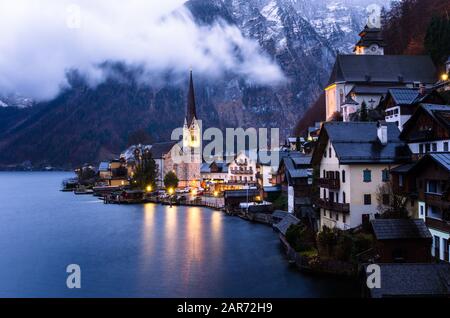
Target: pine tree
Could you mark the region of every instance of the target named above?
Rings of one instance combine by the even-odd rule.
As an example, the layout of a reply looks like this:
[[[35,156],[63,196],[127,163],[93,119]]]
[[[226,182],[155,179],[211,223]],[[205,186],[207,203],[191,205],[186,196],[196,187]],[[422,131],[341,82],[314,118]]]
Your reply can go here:
[[[359,120],[363,122],[365,122],[369,121],[369,118],[367,106],[365,101],[363,101],[361,105]]]
[[[137,188],[141,190],[146,190],[149,186],[154,189],[156,188],[156,181],[157,171],[156,164],[152,156],[151,152],[145,151],[136,158],[136,168],[132,180],[132,185]]]
[[[428,27],[425,38],[424,43],[425,48],[427,52],[432,58],[434,62],[438,65],[443,65],[447,58],[450,53],[450,21],[449,17],[444,15],[443,17],[434,16],[431,21]]]

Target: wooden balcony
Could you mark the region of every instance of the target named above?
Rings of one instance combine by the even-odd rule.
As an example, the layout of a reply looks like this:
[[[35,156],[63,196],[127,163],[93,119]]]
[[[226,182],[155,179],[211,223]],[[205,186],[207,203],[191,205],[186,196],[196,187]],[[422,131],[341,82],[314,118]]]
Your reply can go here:
[[[314,204],[321,208],[331,211],[343,213],[350,213],[350,204],[339,203],[328,201],[330,200],[318,199],[314,199]]]
[[[427,217],[426,220],[426,225],[430,228],[445,232],[450,233],[450,221],[448,221]]]
[[[231,173],[237,175],[253,175],[254,173],[255,172],[251,169],[231,169]]]
[[[338,179],[324,178],[321,178],[317,179],[317,185],[320,187],[333,190],[339,190],[340,188],[340,180]]]
[[[249,181],[241,180],[230,180],[225,184],[234,185],[256,185],[257,183],[257,181],[256,180],[252,181],[248,180]]]
[[[424,195],[424,199],[427,204],[430,205],[434,206],[439,208],[446,209],[450,208],[450,202],[446,200],[442,194],[430,193],[425,193]]]

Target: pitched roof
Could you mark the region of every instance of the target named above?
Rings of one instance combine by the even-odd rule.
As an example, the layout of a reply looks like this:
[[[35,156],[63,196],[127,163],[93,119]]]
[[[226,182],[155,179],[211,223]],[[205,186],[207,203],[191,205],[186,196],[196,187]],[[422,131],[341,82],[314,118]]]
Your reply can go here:
[[[438,163],[444,168],[449,171],[450,171],[450,153],[446,152],[448,153],[433,153],[429,154],[430,157]]]
[[[279,230],[284,236],[291,225],[296,225],[300,223],[300,220],[293,215],[291,214],[287,214],[280,222],[273,225],[274,227],[275,228]]]
[[[351,95],[353,93],[361,95],[385,94],[388,92],[389,88],[388,86],[376,86],[360,85],[356,85],[358,86],[354,86],[347,96]]]
[[[391,297],[404,297],[433,296],[448,297],[450,294],[450,265],[443,263],[438,264],[430,263],[425,264],[409,263],[404,263],[400,264],[379,264],[381,277],[381,288],[374,288],[370,290],[372,298]]]
[[[338,55],[329,81],[328,85],[338,82],[353,82],[358,83],[399,84],[418,82],[432,84],[436,82],[436,69],[430,57],[426,56],[388,55]]]
[[[99,165],[99,169],[97,170],[102,171],[108,171],[109,169],[109,162],[101,162]]]
[[[170,152],[171,150],[177,143],[178,142],[174,141],[172,142],[166,142],[153,144],[151,148],[151,152],[154,159],[162,159],[163,157],[164,156]]]
[[[408,138],[409,140],[425,138],[427,137],[422,134],[426,134],[430,132],[425,131],[423,132],[415,131],[414,130],[415,134],[410,134],[411,130],[417,127],[416,123],[416,119],[424,112],[430,116],[436,122],[450,133],[450,105],[426,104],[420,104],[418,109],[414,113],[410,119],[405,123],[404,128],[400,135],[402,139]]]
[[[423,220],[395,219],[378,219],[371,221],[373,231],[377,240],[383,240],[406,239],[431,239],[432,237],[430,232],[426,226]]]
[[[299,178],[307,178],[311,176],[310,167],[311,161],[311,157],[298,152],[286,152],[282,158],[280,162],[280,167],[283,163],[285,167],[285,176],[288,182],[292,184],[292,179]]]
[[[404,164],[396,167],[390,170],[391,173],[395,173],[404,174],[409,172],[415,165],[415,163],[407,163],[409,164]]]
[[[383,146],[379,140],[377,133],[378,123],[374,122],[325,122],[321,134],[319,138],[328,138],[331,142],[338,158],[341,164],[362,163],[394,163],[410,157],[410,152],[406,144],[399,139],[400,131],[395,123],[388,123],[382,124],[387,126],[388,143]],[[316,161],[322,158],[323,149],[324,145],[322,145],[322,150],[320,146],[316,148],[312,159]]]
[[[419,95],[419,89],[411,88],[391,88],[393,89],[389,89],[389,92],[392,97],[393,98],[396,105],[408,105],[413,104]]]

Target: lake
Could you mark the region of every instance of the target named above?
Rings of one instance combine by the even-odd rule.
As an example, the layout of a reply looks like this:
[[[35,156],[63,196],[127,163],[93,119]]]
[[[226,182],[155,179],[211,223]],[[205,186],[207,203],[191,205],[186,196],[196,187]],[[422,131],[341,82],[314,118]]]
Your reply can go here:
[[[268,226],[255,224],[208,209],[192,207],[171,207],[152,204],[138,205],[104,205],[102,201],[92,196],[77,196],[59,191],[62,180],[73,175],[69,173],[51,172],[0,172],[0,297],[201,297],[331,297],[358,296],[358,287],[348,281],[302,274],[288,264],[276,233]],[[81,289],[71,290],[66,287],[66,267],[70,264],[78,264],[81,268]]]

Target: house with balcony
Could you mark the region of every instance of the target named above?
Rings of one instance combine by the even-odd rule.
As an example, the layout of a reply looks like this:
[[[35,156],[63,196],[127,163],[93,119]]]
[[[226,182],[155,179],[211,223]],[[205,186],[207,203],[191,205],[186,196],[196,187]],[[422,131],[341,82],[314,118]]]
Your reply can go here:
[[[363,222],[368,224],[378,212],[377,192],[379,188],[390,181],[390,170],[410,159],[410,153],[406,144],[399,139],[400,132],[394,123],[356,122],[327,122],[323,125],[316,148],[313,154],[312,161],[314,172],[314,185],[316,189],[315,204],[320,210],[320,228],[326,227],[346,230],[360,226]]]
[[[432,255],[436,258],[445,261],[450,262],[450,170],[450,153],[432,153],[425,156],[416,164],[412,172],[416,179],[416,183],[419,218],[424,219],[433,237]]]
[[[295,151],[291,151],[283,154],[279,166],[275,175],[274,174],[275,184],[280,185],[283,194],[288,200],[288,212],[293,213],[300,216],[305,208],[311,206],[310,198],[312,194],[312,182],[313,172],[311,164],[311,157]]]
[[[256,186],[258,182],[257,177],[257,162],[258,160],[256,150],[255,152],[249,151],[241,151],[229,165],[228,168],[228,185],[234,185],[239,186],[242,188],[246,186]]]
[[[417,109],[421,103],[441,104],[445,104],[445,99],[434,89],[426,89],[423,85],[418,88],[393,88],[389,89],[387,94],[382,103],[382,107],[385,112],[385,122],[396,122],[401,132],[406,122],[410,119],[412,115]]]
[[[450,138],[450,105],[428,104],[421,104],[409,120],[405,124],[400,136],[401,139],[407,142],[415,160],[419,159],[427,153],[436,152],[449,152]]]

